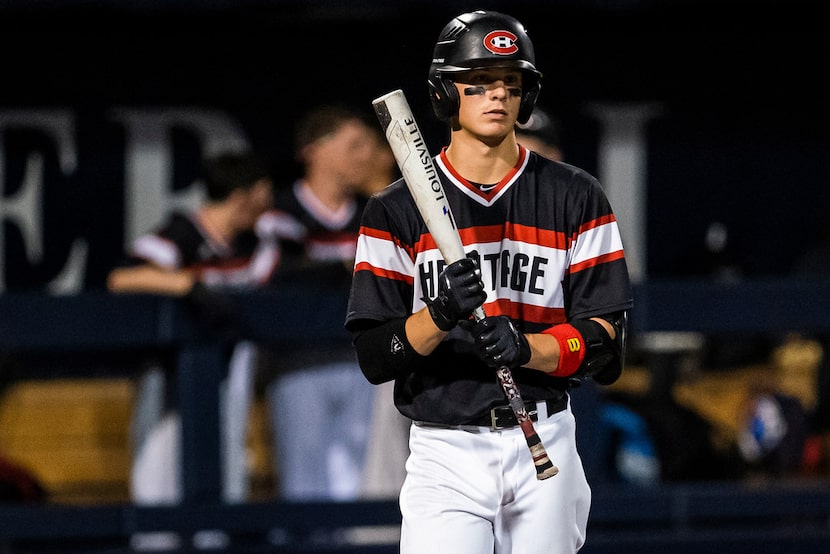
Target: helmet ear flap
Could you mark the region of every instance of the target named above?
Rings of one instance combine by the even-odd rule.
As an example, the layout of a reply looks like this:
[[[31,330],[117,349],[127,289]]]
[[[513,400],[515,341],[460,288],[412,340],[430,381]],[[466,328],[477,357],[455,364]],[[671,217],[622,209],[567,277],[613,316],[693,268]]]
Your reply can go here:
[[[540,93],[541,85],[538,80],[533,85],[523,92],[519,111],[517,117],[517,122],[521,124],[527,123],[532,113]]]
[[[460,105],[460,101],[458,93],[453,81],[436,75],[428,81],[433,109],[439,120],[446,121],[453,117],[457,112]]]

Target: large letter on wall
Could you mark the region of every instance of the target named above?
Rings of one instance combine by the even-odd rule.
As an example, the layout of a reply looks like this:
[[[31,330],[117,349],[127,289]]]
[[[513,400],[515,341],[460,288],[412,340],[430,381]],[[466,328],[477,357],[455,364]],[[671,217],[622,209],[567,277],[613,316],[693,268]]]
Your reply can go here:
[[[126,132],[125,173],[125,248],[138,236],[153,229],[171,210],[194,208],[202,201],[201,190],[194,186],[182,192],[173,192],[173,154],[170,130],[174,128],[190,131],[198,138],[205,157],[224,150],[240,150],[247,147],[248,141],[242,128],[235,119],[222,112],[210,110],[181,108],[139,109],[120,108],[112,111],[112,118],[124,124]]]
[[[67,110],[10,110],[0,112],[0,292],[6,291],[6,269],[5,240],[2,221],[10,221],[18,227],[23,238],[27,257],[33,264],[42,261],[44,251],[43,226],[44,153],[34,151],[29,153],[25,161],[25,171],[17,193],[8,197],[4,194],[7,188],[5,165],[7,152],[4,143],[4,131],[10,128],[30,129],[45,135],[55,142],[61,174],[69,175],[76,171],[77,163],[76,141],[74,134],[74,116]],[[85,273],[87,245],[85,240],[79,238],[74,240],[68,260],[57,279],[49,284],[48,290],[55,294],[66,294],[78,292],[82,287]]]

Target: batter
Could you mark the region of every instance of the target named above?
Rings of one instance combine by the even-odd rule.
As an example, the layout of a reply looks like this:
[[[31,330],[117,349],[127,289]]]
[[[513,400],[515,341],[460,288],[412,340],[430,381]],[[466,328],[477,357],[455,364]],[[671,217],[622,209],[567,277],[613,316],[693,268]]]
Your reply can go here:
[[[516,142],[515,126],[528,120],[541,89],[541,72],[536,69],[533,47],[524,26],[513,17],[495,12],[476,11],[457,16],[442,29],[435,47],[428,82],[435,115],[449,125],[450,141],[434,160],[468,257],[446,266],[402,179],[372,197],[364,210],[346,321],[365,377],[375,385],[394,380],[394,405],[412,421],[407,474],[399,499],[402,513],[401,553],[574,553],[584,545],[591,496],[575,441],[575,423],[567,391],[576,380],[592,378],[601,384],[614,383],[623,368],[626,314],[632,305],[631,288],[617,221],[598,180],[581,169],[536,155]],[[503,365],[510,368],[539,435],[560,474],[538,481],[528,447],[494,371]],[[472,311],[483,304],[487,317],[475,323]]]

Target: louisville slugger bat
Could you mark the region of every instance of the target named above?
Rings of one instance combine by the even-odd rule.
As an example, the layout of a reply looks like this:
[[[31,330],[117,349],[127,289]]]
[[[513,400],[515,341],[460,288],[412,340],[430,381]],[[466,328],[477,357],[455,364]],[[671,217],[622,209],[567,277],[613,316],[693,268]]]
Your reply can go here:
[[[375,99],[372,103],[406,184],[425,223],[446,263],[450,264],[465,257],[463,245],[432,158],[403,91],[399,89]],[[524,435],[536,469],[537,479],[544,480],[557,474],[559,470],[550,459],[527,411],[510,369],[504,366],[497,370],[497,376]],[[480,307],[474,313],[477,322],[485,317],[484,309]]]

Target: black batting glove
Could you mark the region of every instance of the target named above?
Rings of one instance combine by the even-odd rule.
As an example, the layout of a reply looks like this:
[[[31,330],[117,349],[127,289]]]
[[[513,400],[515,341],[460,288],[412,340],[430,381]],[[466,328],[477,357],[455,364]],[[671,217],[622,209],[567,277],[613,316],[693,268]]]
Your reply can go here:
[[[428,307],[430,315],[438,328],[444,331],[451,331],[459,321],[469,319],[475,309],[482,305],[486,299],[486,294],[477,263],[473,258],[464,258],[448,265],[440,274],[438,278],[438,292],[435,299],[422,298]]]
[[[522,366],[528,363],[531,357],[531,350],[525,335],[516,329],[509,317],[503,316],[490,316],[468,326],[478,350],[479,357],[490,367],[494,369],[506,366],[512,369]]]

